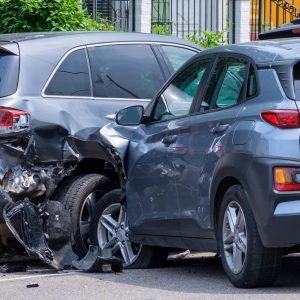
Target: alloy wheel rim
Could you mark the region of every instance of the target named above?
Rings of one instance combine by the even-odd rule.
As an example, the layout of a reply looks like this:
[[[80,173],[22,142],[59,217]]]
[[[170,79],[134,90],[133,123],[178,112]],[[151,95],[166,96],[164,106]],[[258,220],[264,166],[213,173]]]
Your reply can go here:
[[[133,243],[129,241],[129,230],[127,222],[126,211],[123,205],[117,203],[109,206],[104,210],[100,218],[98,223],[97,234],[98,244],[102,250],[106,249],[110,249],[113,255],[122,259],[125,267],[134,263],[138,257],[140,253],[142,248],[142,244]]]
[[[242,270],[246,259],[247,253],[247,231],[244,213],[240,205],[237,202],[233,201],[228,204],[228,205],[225,211],[223,222],[223,246],[225,257],[226,262],[231,272],[235,274],[239,274]]]
[[[85,199],[82,206],[79,217],[79,226],[80,236],[84,245],[87,250],[88,248],[90,243],[89,238],[89,233],[91,218],[95,208],[97,202],[100,197],[100,191],[95,191],[91,193],[85,198]]]

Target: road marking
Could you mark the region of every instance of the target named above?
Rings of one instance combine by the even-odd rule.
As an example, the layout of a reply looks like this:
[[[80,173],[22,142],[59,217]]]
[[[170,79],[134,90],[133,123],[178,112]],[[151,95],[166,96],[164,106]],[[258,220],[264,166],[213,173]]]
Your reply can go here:
[[[34,279],[38,278],[51,277],[63,276],[74,275],[78,275],[79,272],[74,272],[74,271],[72,272],[65,273],[59,274],[44,274],[36,275],[24,276],[9,278],[0,279],[0,282],[16,281],[21,280]]]

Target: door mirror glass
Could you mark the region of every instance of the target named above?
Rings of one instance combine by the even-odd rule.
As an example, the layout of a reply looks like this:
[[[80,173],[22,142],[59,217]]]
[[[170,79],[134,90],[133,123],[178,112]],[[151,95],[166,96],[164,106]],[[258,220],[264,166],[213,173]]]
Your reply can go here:
[[[130,126],[139,125],[141,122],[144,112],[144,107],[139,105],[137,106],[133,106],[123,109],[118,112],[116,116],[116,120],[117,124],[125,126]]]

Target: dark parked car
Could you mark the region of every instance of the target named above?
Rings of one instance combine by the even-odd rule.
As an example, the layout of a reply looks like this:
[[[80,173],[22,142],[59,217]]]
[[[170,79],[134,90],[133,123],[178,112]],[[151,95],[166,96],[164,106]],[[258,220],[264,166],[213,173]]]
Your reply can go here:
[[[286,38],[299,37],[300,35],[300,20],[299,18],[294,20],[290,23],[283,24],[283,25],[279,27],[259,34],[259,39],[262,40],[271,39]]]
[[[224,269],[231,282],[236,286],[245,288],[272,285],[280,268],[281,255],[299,250],[300,237],[297,233],[300,223],[300,148],[299,144],[300,124],[299,109],[300,101],[300,39],[285,39],[224,46],[201,52],[181,68],[166,84],[145,110],[140,105],[120,110],[116,117],[116,123],[110,124],[101,129],[103,141],[114,154],[115,165],[119,165],[119,172],[126,180],[123,185],[123,193],[117,190],[107,194],[98,202],[92,222],[91,240],[103,248],[111,248],[115,254],[119,248],[128,267],[148,267],[164,261],[169,248],[187,249],[220,253]]]
[[[9,199],[13,203],[29,198],[32,203],[45,204],[49,199],[58,201],[71,211],[72,233],[72,241],[76,255],[83,256],[86,252],[91,212],[96,202],[102,194],[119,185],[119,179],[112,165],[106,161],[103,149],[98,142],[99,129],[108,122],[106,116],[124,107],[134,104],[147,104],[169,77],[185,62],[200,50],[196,45],[180,39],[155,35],[145,34],[101,32],[68,32],[36,33],[5,35],[0,35],[0,172],[1,199],[1,209]],[[5,228],[2,223],[1,229],[2,243],[7,244]]]

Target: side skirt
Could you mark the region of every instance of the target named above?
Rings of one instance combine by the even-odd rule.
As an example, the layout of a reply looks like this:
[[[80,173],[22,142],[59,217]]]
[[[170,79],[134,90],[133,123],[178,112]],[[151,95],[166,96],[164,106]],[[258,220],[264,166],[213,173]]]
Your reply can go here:
[[[187,249],[195,251],[208,252],[213,252],[218,253],[217,243],[216,239],[203,239],[197,238],[175,237],[164,236],[144,235],[136,235],[130,234],[130,240],[135,242],[144,244],[145,245],[165,247],[184,249]]]

